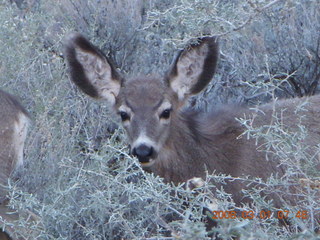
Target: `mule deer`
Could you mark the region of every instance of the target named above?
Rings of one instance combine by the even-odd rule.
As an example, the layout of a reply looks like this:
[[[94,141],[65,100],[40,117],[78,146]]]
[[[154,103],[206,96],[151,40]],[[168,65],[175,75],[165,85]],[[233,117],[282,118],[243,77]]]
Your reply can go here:
[[[315,147],[319,143],[320,137],[320,112],[319,108],[320,96],[298,99],[283,100],[260,106],[259,111],[235,106],[221,107],[209,113],[200,112],[185,107],[188,98],[204,89],[212,78],[214,74],[218,58],[218,45],[215,37],[204,37],[199,39],[199,43],[190,45],[180,52],[175,59],[171,67],[164,77],[138,77],[126,80],[120,74],[109,59],[98,49],[82,36],[78,34],[72,34],[66,43],[65,51],[71,79],[80,89],[91,97],[106,100],[119,115],[127,133],[132,155],[136,155],[143,167],[162,177],[168,182],[180,183],[195,177],[205,177],[205,172],[229,174],[234,177],[250,176],[266,179],[272,174],[284,175],[285,170],[277,160],[266,160],[265,152],[257,151],[256,140],[238,136],[244,133],[245,127],[235,119],[248,115],[255,115],[254,125],[259,127],[271,123],[274,110],[282,113],[283,119],[288,128],[296,129],[299,123],[299,116],[295,114],[295,109],[300,103],[305,102],[308,136],[305,140],[307,146]],[[234,201],[238,204],[244,201],[241,191],[245,186],[244,182],[234,181],[227,184],[224,189],[233,195]]]
[[[15,169],[23,164],[23,151],[29,120],[28,113],[12,95],[0,90],[0,166],[1,164],[0,171],[0,229],[2,228],[2,221],[5,220],[10,221],[15,220],[18,218],[17,214],[7,213],[11,211],[7,206],[8,200],[6,197],[7,192],[6,187],[8,183],[8,180],[11,174]],[[0,230],[0,235],[0,239],[9,239],[8,235]],[[6,229],[11,235],[13,233],[13,229],[7,226]]]

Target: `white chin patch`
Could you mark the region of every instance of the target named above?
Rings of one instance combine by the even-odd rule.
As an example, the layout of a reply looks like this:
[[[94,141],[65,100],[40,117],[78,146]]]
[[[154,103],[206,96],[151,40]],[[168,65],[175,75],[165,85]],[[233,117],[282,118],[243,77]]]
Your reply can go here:
[[[144,162],[146,163],[140,162],[140,163],[142,167],[148,167],[152,166],[155,162],[155,160],[154,159],[150,159],[149,162]]]

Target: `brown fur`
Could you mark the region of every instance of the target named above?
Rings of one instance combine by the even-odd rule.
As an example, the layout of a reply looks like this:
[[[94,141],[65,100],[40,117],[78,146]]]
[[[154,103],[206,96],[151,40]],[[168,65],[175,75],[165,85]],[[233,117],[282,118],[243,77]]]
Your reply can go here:
[[[14,146],[15,138],[14,140],[15,124],[20,122],[19,114],[22,114],[28,118],[28,114],[25,110],[16,99],[16,98],[11,95],[0,90],[0,147],[0,162],[1,166],[0,175],[0,184],[4,186],[6,185],[11,172],[15,169],[18,159],[17,160],[18,154]],[[5,194],[5,190],[1,187],[0,198],[3,198]]]
[[[10,220],[15,217],[15,214],[6,214],[9,210],[6,205],[7,201],[6,197],[7,191],[6,187],[8,183],[8,180],[11,174],[17,167],[17,165],[22,163],[21,155],[25,138],[27,123],[29,118],[27,112],[13,96],[1,90],[0,91],[0,217],[6,220]],[[0,232],[0,237],[4,239],[7,237],[10,239],[7,234]],[[11,231],[12,229],[10,226],[5,229]],[[0,230],[2,226],[2,224],[0,220]]]
[[[197,112],[183,107],[188,97],[202,90],[213,76],[218,56],[218,46],[215,38],[207,37],[199,40],[200,45],[191,45],[178,55],[167,75],[163,78],[152,77],[141,77],[129,80],[125,80],[118,78],[120,89],[118,93],[113,95],[116,101],[111,101],[109,95],[104,98],[120,113],[126,130],[133,154],[137,155],[141,163],[149,170],[162,177],[168,182],[181,183],[195,177],[205,177],[206,172],[229,174],[234,177],[243,177],[248,176],[261,178],[265,180],[272,175],[282,176],[286,171],[277,158],[266,160],[266,152],[256,150],[264,141],[260,139],[257,146],[255,139],[248,139],[242,135],[246,129],[236,119],[250,116],[254,118],[253,126],[258,127],[271,124],[274,119],[273,115],[278,114],[286,127],[292,131],[298,131],[298,124],[305,125],[308,131],[308,135],[305,141],[309,153],[315,153],[315,148],[320,139],[320,110],[319,106],[320,96],[316,96],[308,98],[281,100],[260,106],[259,111],[236,106],[222,106],[211,113]],[[101,83],[86,77],[94,74],[90,72],[78,72],[72,63],[77,62],[85,69],[96,69],[98,64],[102,69],[111,69],[106,58],[106,66],[100,66],[101,61],[84,61],[69,52],[78,51],[78,56],[87,51],[78,44],[78,39],[83,39],[82,35],[74,34],[69,40],[66,46],[66,54],[71,73],[71,79],[81,88],[80,80],[85,78],[90,87],[99,90],[99,85],[107,85],[116,79],[100,78]],[[243,198],[241,191],[247,186],[241,181],[230,182],[224,187],[227,192],[232,194],[235,201],[238,205],[249,200]],[[268,196],[273,199],[277,207],[281,206],[281,197],[272,194]],[[305,102],[305,111],[297,111],[297,106]],[[315,166],[318,172],[320,168],[319,158],[316,158]],[[302,115],[306,116],[300,124],[299,120]],[[94,65],[89,67],[85,64]]]
[[[0,240],[11,240],[11,239],[7,233],[0,230]]]

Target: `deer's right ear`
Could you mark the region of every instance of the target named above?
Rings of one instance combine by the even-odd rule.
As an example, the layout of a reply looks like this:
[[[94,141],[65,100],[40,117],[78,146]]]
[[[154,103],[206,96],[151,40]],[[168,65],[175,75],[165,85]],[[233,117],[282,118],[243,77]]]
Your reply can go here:
[[[111,105],[115,105],[115,99],[119,93],[121,85],[121,77],[114,67],[104,54],[80,34],[71,34],[68,38],[65,48],[65,53],[69,68],[71,80],[85,93],[92,97],[106,99]]]
[[[168,81],[173,91],[177,93],[180,101],[184,100],[190,96],[198,93],[205,88],[212,78],[214,74],[217,63],[219,53],[218,48],[218,43],[216,37],[204,37],[198,40],[198,44],[194,44],[187,46],[184,50],[179,53],[174,62],[167,76]]]

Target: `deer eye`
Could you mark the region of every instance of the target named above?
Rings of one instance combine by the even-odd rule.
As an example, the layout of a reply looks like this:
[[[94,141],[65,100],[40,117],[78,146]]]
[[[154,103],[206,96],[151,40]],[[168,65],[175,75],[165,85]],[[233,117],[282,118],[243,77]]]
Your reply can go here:
[[[170,117],[171,109],[166,109],[160,114],[160,118],[167,119]]]
[[[130,118],[129,114],[123,111],[120,111],[119,114],[121,118],[121,119],[123,122],[129,120],[130,120]]]

